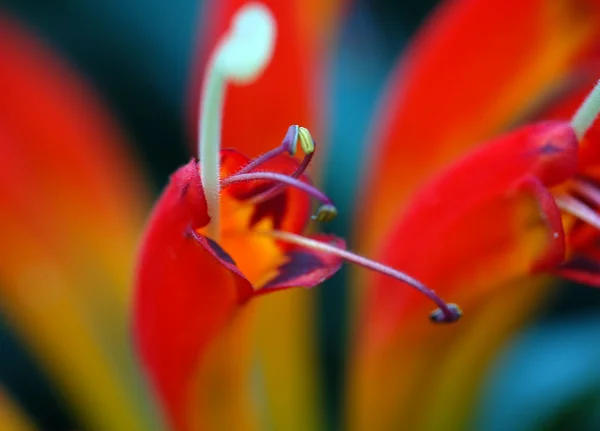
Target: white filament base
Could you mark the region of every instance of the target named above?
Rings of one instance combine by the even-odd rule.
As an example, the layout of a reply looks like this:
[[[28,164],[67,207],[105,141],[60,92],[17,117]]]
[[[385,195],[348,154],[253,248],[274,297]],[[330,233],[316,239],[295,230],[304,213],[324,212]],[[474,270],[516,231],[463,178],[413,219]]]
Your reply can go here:
[[[571,124],[578,139],[581,140],[595,121],[600,111],[600,81],[598,81],[596,85],[581,105],[571,120]]]

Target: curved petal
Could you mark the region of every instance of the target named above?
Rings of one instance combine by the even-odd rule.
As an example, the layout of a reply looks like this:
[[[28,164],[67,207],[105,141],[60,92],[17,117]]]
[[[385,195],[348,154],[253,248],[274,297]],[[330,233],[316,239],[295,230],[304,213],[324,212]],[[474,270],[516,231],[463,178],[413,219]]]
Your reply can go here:
[[[206,225],[209,220],[197,164],[192,161],[176,172],[157,203],[148,223],[146,234],[141,247],[137,271],[134,316],[134,331],[138,352],[161,401],[165,407],[170,424],[178,431],[191,430],[191,422],[197,411],[207,407],[198,404],[194,396],[195,377],[212,342],[225,332],[241,304],[249,298],[253,289],[246,279],[221,262],[218,254],[209,243],[200,243],[193,236],[194,231]]]
[[[401,337],[379,350],[363,351],[361,355],[353,357],[349,390],[352,408],[347,411],[348,429],[360,430],[365,429],[389,430],[404,429],[430,431],[445,429],[472,429],[469,425],[477,398],[490,363],[512,333],[528,319],[548,289],[547,280],[529,279],[497,287],[496,291],[486,296],[486,300],[468,307],[463,322],[441,328],[424,321],[412,322],[422,326],[413,337],[406,327]]]
[[[320,55],[314,52],[314,41],[316,29],[308,27],[300,20],[298,11],[306,8],[305,3],[300,1],[263,0],[262,3],[271,10],[277,21],[277,41],[271,62],[261,76],[250,85],[240,86],[230,85],[227,91],[223,118],[222,137],[224,147],[233,147],[252,158],[271,149],[291,124],[299,124],[317,132],[315,136],[320,136],[321,127],[319,111],[321,94],[316,91],[320,85],[320,79],[324,78]],[[206,2],[201,36],[202,54],[196,70],[203,71],[206,66],[209,52],[215,45],[219,37],[228,29],[232,17],[241,6],[252,0],[228,0],[230,1]],[[193,123],[195,131],[196,124],[199,90],[193,92]],[[196,82],[195,89],[200,88],[202,73],[195,75]]]
[[[563,123],[540,123],[525,127],[488,143],[451,166],[427,183],[411,202],[405,215],[390,231],[382,249],[382,260],[391,266],[399,268],[430,286],[445,299],[459,304],[464,310],[464,319],[448,330],[433,326],[425,319],[432,305],[423,297],[378,275],[371,278],[359,327],[359,336],[349,375],[354,385],[350,392],[349,423],[359,429],[393,429],[399,422],[410,429],[416,429],[417,409],[422,416],[446,416],[446,410],[441,401],[436,405],[440,410],[424,412],[412,396],[422,390],[424,381],[437,374],[434,362],[442,357],[462,363],[463,353],[453,349],[448,340],[459,340],[477,332],[474,328],[482,302],[498,301],[498,288],[529,277],[531,273],[554,267],[565,258],[565,241],[561,215],[546,185],[563,181],[574,173],[577,166],[577,145],[572,130]],[[497,314],[499,329],[513,325],[511,313],[503,320]],[[453,391],[430,382],[429,391],[448,393]],[[460,406],[463,413],[473,399],[466,397]],[[394,392],[380,391],[383,384],[394,388]],[[507,333],[499,333],[498,340],[490,340],[491,345],[499,342]],[[446,423],[448,429],[460,428],[459,423]],[[522,293],[523,298],[539,298],[537,294]],[[451,379],[457,391],[462,389],[458,380]],[[498,314],[498,305],[489,305]],[[522,311],[532,305],[524,302]],[[485,360],[477,365],[483,369]],[[438,353],[430,357],[432,349]]]
[[[3,101],[0,105],[0,233],[4,241],[0,253],[0,294],[3,313],[52,377],[59,390],[70,401],[81,421],[93,429],[155,429],[160,426],[152,414],[140,413],[153,410],[144,396],[139,394],[140,377],[131,358],[127,327],[131,266],[146,199],[134,165],[125,150],[124,140],[96,97],[84,83],[39,43],[3,15],[0,19],[0,57],[4,59],[0,72],[0,91]]]
[[[460,340],[479,325],[489,328],[490,322],[480,322],[480,309],[495,309],[500,304],[508,304],[497,289],[511,284],[529,274],[535,265],[565,252],[558,208],[554,206],[548,218],[540,209],[548,197],[544,188],[534,181],[527,183],[505,196],[500,195],[479,203],[456,219],[451,216],[421,230],[417,226],[398,225],[388,246],[385,262],[400,268],[431,286],[444,298],[458,303],[464,311],[464,319],[447,329],[432,325],[426,318],[432,307],[428,301],[400,285],[395,285],[380,276],[373,280],[358,331],[358,338],[349,375],[351,381],[349,423],[355,429],[395,429],[400,422],[409,429],[420,429],[412,421],[446,414],[444,403],[437,404],[438,411],[429,406],[424,412],[422,401],[417,396],[425,387],[432,393],[443,390],[429,379],[444,367],[435,365],[463,357],[462,351],[453,349],[452,340]],[[461,380],[452,380],[456,391],[461,391],[462,408],[466,409],[473,399],[462,393]],[[499,330],[516,315],[504,310],[504,321],[499,313],[496,318]],[[540,299],[538,295],[525,291],[519,296]],[[446,423],[447,429],[461,429],[457,423]],[[382,387],[395,388],[389,391],[381,391]],[[453,393],[449,388],[444,388],[444,393]],[[501,341],[489,338],[491,344]],[[524,284],[522,290],[531,287]]]
[[[455,0],[445,2],[417,35],[391,79],[375,125],[368,151],[372,157],[369,175],[363,189],[362,214],[357,225],[361,249],[370,254],[402,211],[412,193],[435,172],[481,142],[518,121],[542,98],[562,82],[585,56],[594,55],[600,35],[600,10],[596,1],[576,0],[547,1],[543,0]]]

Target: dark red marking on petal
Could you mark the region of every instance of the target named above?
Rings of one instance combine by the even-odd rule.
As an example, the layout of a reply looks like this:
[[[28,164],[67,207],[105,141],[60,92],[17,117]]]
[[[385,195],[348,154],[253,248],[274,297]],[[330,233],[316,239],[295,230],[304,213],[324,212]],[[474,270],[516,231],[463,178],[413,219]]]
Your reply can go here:
[[[217,242],[207,237],[205,237],[207,245],[211,250],[219,259],[228,263],[228,264],[236,266],[236,264],[232,257],[224,250],[220,246]]]
[[[208,252],[225,267],[239,276],[245,279],[245,275],[240,271],[232,257],[215,241],[193,230],[189,230],[188,235]],[[248,295],[242,295],[240,298],[240,302],[244,302],[248,299]]]
[[[273,229],[281,229],[288,205],[288,192],[283,192],[263,202],[256,204],[250,222],[250,227],[254,226],[265,218],[271,218],[273,222]]]
[[[254,293],[258,295],[284,289],[295,287],[312,287],[318,285],[332,276],[338,271],[344,261],[341,258],[328,253],[293,245],[287,250],[285,255],[288,261],[277,268],[278,274],[258,290]],[[345,249],[346,245],[343,239],[330,235],[316,235],[308,237],[316,240]]]

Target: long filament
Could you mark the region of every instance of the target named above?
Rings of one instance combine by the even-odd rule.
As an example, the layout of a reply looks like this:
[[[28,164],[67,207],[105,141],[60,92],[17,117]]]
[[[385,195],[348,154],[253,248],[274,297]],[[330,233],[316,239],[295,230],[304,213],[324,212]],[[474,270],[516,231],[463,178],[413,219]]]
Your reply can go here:
[[[460,309],[454,304],[449,304],[444,301],[432,290],[416,279],[404,273],[383,264],[364,257],[347,250],[343,249],[312,239],[288,232],[280,231],[272,231],[267,233],[277,239],[311,249],[331,254],[339,257],[347,261],[358,265],[381,273],[401,281],[409,285],[425,295],[437,305],[438,309],[433,312],[431,316],[435,322],[451,323],[459,319],[461,315]]]
[[[274,18],[268,8],[260,3],[246,3],[234,15],[230,29],[220,40],[210,57],[202,86],[201,107],[198,128],[198,149],[201,179],[206,196],[208,213],[211,219],[206,231],[212,239],[217,240],[219,236],[220,202],[220,161],[222,114],[227,83],[248,84],[255,80],[269,63],[274,50],[276,27]]]

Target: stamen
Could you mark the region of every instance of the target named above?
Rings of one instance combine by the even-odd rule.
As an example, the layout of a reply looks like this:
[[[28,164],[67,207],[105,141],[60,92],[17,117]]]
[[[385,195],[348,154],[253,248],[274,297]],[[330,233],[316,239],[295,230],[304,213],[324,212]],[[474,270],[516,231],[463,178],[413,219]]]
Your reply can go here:
[[[249,173],[263,164],[287,151],[292,156],[296,154],[298,142],[305,155],[302,161],[290,176],[293,178],[299,178],[306,170],[310,164],[317,146],[307,128],[292,124],[289,128],[280,146],[261,155],[239,170],[234,175]],[[278,183],[271,188],[258,195],[254,196],[250,201],[254,204],[258,204],[274,197],[284,191],[286,184]],[[312,218],[318,221],[329,221],[337,216],[337,211],[333,205],[323,205]],[[223,188],[228,185],[223,181],[221,184]]]
[[[600,81],[598,81],[596,85],[578,109],[571,121],[571,125],[573,128],[578,139],[581,140],[595,121],[600,111]]]
[[[590,201],[594,205],[600,207],[600,189],[593,184],[587,181],[579,179],[575,179],[577,180],[572,181],[572,188],[573,192],[580,194],[584,198]]]
[[[450,304],[445,302],[432,290],[422,283],[406,274],[395,269],[351,252],[319,241],[288,232],[280,231],[270,231],[268,234],[279,240],[298,245],[307,248],[335,255],[347,261],[358,265],[381,273],[401,281],[409,285],[425,295],[439,307],[431,313],[430,318],[434,323],[451,323],[456,321],[461,317],[462,313],[459,307],[455,304]]]
[[[239,9],[233,18],[231,28],[221,39],[211,55],[202,88],[201,115],[199,121],[198,138],[201,178],[207,201],[208,213],[211,218],[207,231],[213,239],[217,239],[219,234],[220,200],[220,141],[222,121],[222,111],[226,87],[229,82],[244,84],[250,83],[258,77],[270,61],[274,49],[276,28],[275,20],[268,8],[260,3],[247,3]]]
[[[296,178],[304,172],[310,161],[315,150],[315,144],[306,128],[296,125],[289,126],[289,128],[280,146],[265,153],[253,160],[241,169],[235,174],[241,174],[250,172],[263,164],[287,151],[290,155],[295,156],[299,138],[300,138],[300,144],[305,154],[305,156],[301,164],[292,176]],[[306,134],[307,132],[309,138],[311,141],[310,145],[303,143],[303,139],[306,139]],[[306,133],[301,133],[303,129]]]
[[[328,221],[332,219],[337,215],[337,211],[332,201],[322,192],[313,186],[297,179],[283,174],[272,172],[252,172],[254,173],[238,174],[230,176],[222,180],[223,188],[233,183],[260,180],[266,180],[273,181],[294,187],[312,196],[321,202],[322,206],[318,209],[317,214],[313,216],[314,219],[322,221]]]
[[[558,207],[565,212],[570,214],[580,219],[598,229],[600,229],[600,216],[591,208],[584,203],[574,197],[567,195],[556,196],[555,201]]]

